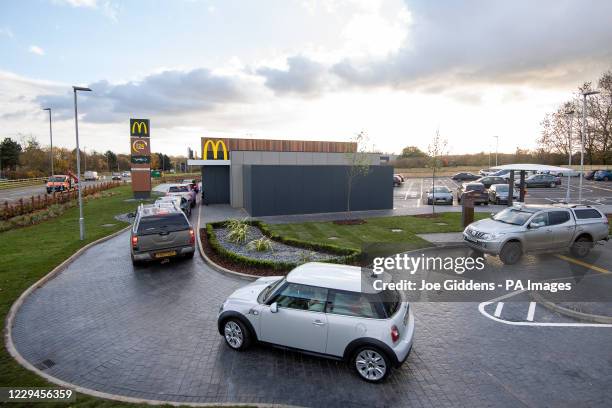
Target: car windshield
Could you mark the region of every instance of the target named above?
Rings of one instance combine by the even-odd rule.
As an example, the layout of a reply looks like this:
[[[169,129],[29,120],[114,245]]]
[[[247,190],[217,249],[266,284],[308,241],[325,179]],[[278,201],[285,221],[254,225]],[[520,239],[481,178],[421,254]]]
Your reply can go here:
[[[264,303],[269,299],[270,295],[274,293],[278,287],[279,287],[285,282],[285,278],[276,281],[270,284],[263,290],[259,296],[261,303]]]
[[[484,189],[484,185],[480,184],[469,184],[471,185],[467,185],[465,189],[467,191],[483,191]]]
[[[434,187],[433,190],[433,192],[438,193],[450,193],[450,190],[446,187]]]
[[[509,224],[516,225],[524,225],[527,221],[533,214],[533,213],[512,208],[507,208],[496,214],[493,218],[494,220]]]
[[[62,182],[66,181],[66,177],[51,177],[49,180],[49,181],[54,182]]]
[[[185,230],[189,228],[189,224],[185,217],[182,213],[174,213],[170,214],[161,214],[153,216],[142,217],[138,226],[138,235],[147,235],[171,232]]]
[[[602,176],[606,174],[608,172],[604,170],[600,170],[595,173],[595,174],[599,176]]]
[[[181,192],[189,192],[187,186],[170,186],[168,192],[172,193]]]

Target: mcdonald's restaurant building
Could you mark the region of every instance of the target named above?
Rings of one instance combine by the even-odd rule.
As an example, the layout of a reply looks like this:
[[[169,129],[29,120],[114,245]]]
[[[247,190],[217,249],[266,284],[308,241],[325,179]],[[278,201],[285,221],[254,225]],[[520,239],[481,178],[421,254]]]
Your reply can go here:
[[[245,209],[252,216],[282,215],[346,211],[352,155],[357,151],[356,143],[340,142],[220,138],[201,138],[202,160],[188,160],[189,166],[201,166],[204,200],[205,204],[229,204],[233,207]],[[393,168],[380,164],[380,155],[372,153],[367,156],[370,166],[367,174],[354,177],[351,190],[350,207],[352,211],[393,208]]]

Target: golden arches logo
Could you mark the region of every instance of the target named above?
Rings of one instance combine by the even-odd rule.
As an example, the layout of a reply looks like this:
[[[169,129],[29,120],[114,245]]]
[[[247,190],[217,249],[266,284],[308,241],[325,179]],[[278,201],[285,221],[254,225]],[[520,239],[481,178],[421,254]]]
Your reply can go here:
[[[226,145],[223,140],[219,140],[215,141],[209,139],[204,143],[202,157],[205,161],[207,158],[209,145],[210,145],[213,153],[213,159],[217,160],[218,156],[218,152],[220,145],[223,150],[223,160],[228,160],[228,153]]]
[[[142,121],[134,121],[132,125],[132,134],[142,134],[146,135],[148,134],[148,130],[146,122]],[[136,132],[136,127],[138,130],[138,132]],[[142,131],[143,129],[144,127],[144,132]]]

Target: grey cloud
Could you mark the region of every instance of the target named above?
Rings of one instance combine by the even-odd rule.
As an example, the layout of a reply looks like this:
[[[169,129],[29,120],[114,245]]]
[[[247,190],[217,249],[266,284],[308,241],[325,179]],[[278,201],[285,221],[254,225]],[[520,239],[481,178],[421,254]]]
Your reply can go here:
[[[332,72],[350,84],[361,86],[374,86],[387,85],[398,87],[430,86],[432,82],[443,82],[450,87],[457,82],[481,81],[511,83],[523,83],[534,82],[554,85],[585,76],[585,72],[599,73],[612,62],[612,26],[609,19],[612,14],[612,2],[603,0],[585,2],[566,0],[519,0],[500,2],[475,0],[469,1],[407,1],[407,6],[413,14],[414,23],[403,47],[397,53],[375,60],[361,60],[347,59],[340,61],[331,68]]]
[[[263,67],[256,70],[257,74],[265,78],[265,85],[276,93],[281,94],[295,93],[296,94],[316,94],[321,91],[324,84],[324,77],[326,70],[324,66],[303,56],[294,56],[287,59],[288,70],[283,70],[266,67]]]
[[[93,122],[102,122],[122,120],[129,115],[149,115],[178,114],[197,111],[211,111],[221,104],[241,102],[249,100],[248,87],[237,78],[217,75],[207,69],[202,68],[189,71],[166,71],[147,76],[141,81],[133,81],[121,84],[112,84],[106,81],[100,81],[89,84],[94,93],[79,93],[79,113],[83,113],[84,119]],[[44,95],[37,97],[37,102],[42,106],[51,106],[60,118],[73,117],[73,99],[72,92],[60,95]]]

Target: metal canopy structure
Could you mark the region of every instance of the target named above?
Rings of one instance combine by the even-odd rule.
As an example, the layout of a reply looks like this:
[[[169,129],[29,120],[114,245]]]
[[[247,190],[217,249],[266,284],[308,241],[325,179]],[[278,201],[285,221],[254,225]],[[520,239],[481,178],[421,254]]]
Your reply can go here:
[[[524,164],[511,164],[492,167],[491,169],[496,170],[503,170],[526,171],[533,171],[542,172],[546,171],[565,172],[572,171],[572,169],[562,167],[546,165],[538,164],[522,163]]]

